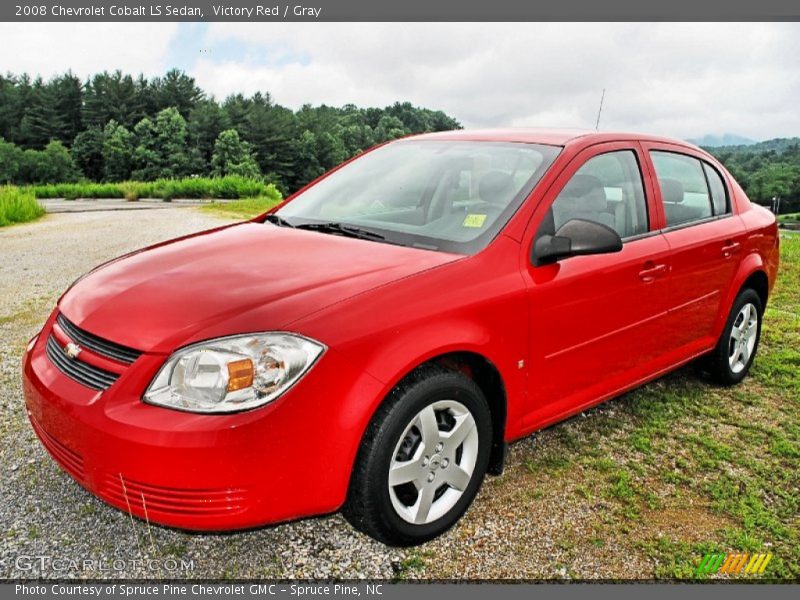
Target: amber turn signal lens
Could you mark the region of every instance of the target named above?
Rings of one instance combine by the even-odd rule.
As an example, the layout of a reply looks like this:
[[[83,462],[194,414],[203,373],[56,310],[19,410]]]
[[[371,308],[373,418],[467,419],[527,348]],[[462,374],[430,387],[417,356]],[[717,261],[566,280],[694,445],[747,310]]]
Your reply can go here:
[[[243,359],[228,363],[227,367],[228,371],[228,380],[227,391],[231,392],[252,386],[254,378],[254,370],[252,361],[249,359]]]

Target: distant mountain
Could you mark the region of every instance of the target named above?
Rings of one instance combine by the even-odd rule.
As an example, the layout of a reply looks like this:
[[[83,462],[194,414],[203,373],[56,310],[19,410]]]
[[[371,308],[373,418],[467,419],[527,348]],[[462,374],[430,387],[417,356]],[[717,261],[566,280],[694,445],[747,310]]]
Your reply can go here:
[[[797,149],[800,144],[800,138],[796,137],[792,138],[777,138],[748,144],[724,146],[706,146],[712,154],[718,155],[735,153],[752,155],[770,152],[780,155],[787,151],[791,151],[797,154]]]
[[[700,138],[689,139],[688,141],[696,145],[704,147],[738,146],[745,146],[755,144],[756,141],[739,135],[726,133],[727,134],[719,135],[707,134]]]

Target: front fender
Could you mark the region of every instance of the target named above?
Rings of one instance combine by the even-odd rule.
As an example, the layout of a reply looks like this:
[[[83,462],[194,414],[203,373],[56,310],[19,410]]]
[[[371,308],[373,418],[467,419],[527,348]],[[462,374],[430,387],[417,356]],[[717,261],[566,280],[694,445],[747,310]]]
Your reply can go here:
[[[506,393],[507,408],[505,437],[509,440],[520,427],[526,392],[526,382],[525,369],[518,366],[527,350],[523,339],[512,341],[495,333],[486,325],[463,319],[454,319],[444,322],[430,322],[393,335],[382,344],[371,344],[347,349],[346,355],[354,360],[357,355],[361,361],[360,368],[383,384],[381,395],[368,406],[359,406],[359,411],[367,412],[371,417],[383,400],[400,381],[419,366],[442,356],[454,353],[469,353],[479,356],[493,365],[498,372]]]

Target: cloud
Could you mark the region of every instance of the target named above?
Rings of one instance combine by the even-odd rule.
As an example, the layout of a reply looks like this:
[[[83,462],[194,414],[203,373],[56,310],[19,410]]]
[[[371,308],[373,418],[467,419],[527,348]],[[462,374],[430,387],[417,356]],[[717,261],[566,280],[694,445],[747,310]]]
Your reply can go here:
[[[5,49],[2,68],[15,73],[25,72],[47,78],[70,70],[81,77],[105,70],[120,70],[135,74],[160,75],[169,67],[167,59],[170,44],[181,24],[174,23],[0,23],[0,38]]]
[[[3,57],[3,69],[49,76],[69,69],[82,76],[106,69],[157,75],[174,66],[188,70],[202,88],[221,98],[233,93],[270,92],[276,101],[294,108],[306,103],[340,105],[381,106],[401,100],[446,111],[471,127],[514,126],[594,127],[601,91],[607,89],[600,128],[625,129],[687,137],[731,132],[759,139],[800,134],[800,23],[655,23],[270,23],[110,23],[52,23],[0,24],[3,47],[16,49]]]
[[[208,26],[204,43],[213,51],[194,65],[193,72],[201,85],[222,97],[231,92],[269,91],[278,102],[294,107],[307,103],[382,105],[401,100],[445,110],[470,127],[538,125],[594,127],[601,91],[607,89],[601,126],[689,137],[710,133],[733,132],[758,138],[800,134],[800,112],[795,109],[800,97],[800,24],[697,24],[520,23],[510,24],[294,23],[213,23]],[[241,46],[243,58],[215,60],[213,47],[234,42]]]

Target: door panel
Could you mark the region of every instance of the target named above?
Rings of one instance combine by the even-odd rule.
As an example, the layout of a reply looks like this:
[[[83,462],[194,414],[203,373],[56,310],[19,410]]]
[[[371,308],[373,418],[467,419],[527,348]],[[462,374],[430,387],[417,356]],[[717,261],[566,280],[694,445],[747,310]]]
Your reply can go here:
[[[595,146],[578,155],[565,169],[539,205],[526,235],[529,249],[540,230],[555,227],[572,213],[579,218],[591,218],[593,209],[604,211],[613,206],[614,222],[603,216],[596,220],[632,234],[619,253],[573,257],[549,265],[533,266],[526,256],[523,272],[527,282],[530,307],[530,337],[529,404],[523,426],[528,430],[544,425],[581,408],[629,384],[667,351],[661,341],[669,307],[670,249],[664,236],[652,229],[652,224],[641,227],[646,211],[631,212],[630,181],[622,181],[606,160],[589,161],[602,155],[624,151],[632,153],[641,164],[638,144],[615,143]],[[637,166],[636,207],[645,202],[648,213],[653,214],[649,181],[642,182]],[[595,188],[587,192],[587,175],[601,180],[606,203]],[[619,205],[628,206],[629,215],[620,217]],[[602,166],[587,174],[587,163]]]
[[[745,230],[738,217],[731,217],[694,225],[671,231],[666,231],[664,235],[671,249],[672,257],[672,288],[670,294],[673,303],[670,309],[668,330],[670,337],[669,343],[674,347],[707,347],[716,343],[712,337],[715,320],[720,311],[726,309],[721,303],[735,274],[741,255],[740,249]]]
[[[657,359],[665,351],[661,341],[666,317],[669,262],[669,248],[663,236],[655,235],[624,244],[622,252],[614,254],[571,258],[556,264],[529,268],[533,286],[530,290],[531,314],[531,347],[530,394],[532,402],[526,423],[546,421],[551,417],[568,412],[625,385],[632,371]]]

